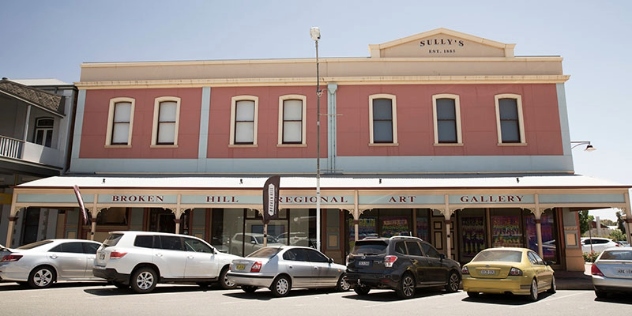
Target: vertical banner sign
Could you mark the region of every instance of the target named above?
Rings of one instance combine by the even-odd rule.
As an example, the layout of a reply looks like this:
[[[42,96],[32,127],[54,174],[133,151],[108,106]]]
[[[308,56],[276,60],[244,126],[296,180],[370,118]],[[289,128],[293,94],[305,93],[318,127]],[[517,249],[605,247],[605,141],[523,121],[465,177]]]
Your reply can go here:
[[[88,217],[87,213],[81,194],[77,185],[74,185],[73,188],[80,207],[81,209],[84,221],[84,225],[87,225],[88,223]]]
[[[272,176],[266,180],[263,190],[263,206],[264,210],[263,215],[263,223],[266,224],[272,219],[278,219],[279,190],[280,182],[280,176]]]

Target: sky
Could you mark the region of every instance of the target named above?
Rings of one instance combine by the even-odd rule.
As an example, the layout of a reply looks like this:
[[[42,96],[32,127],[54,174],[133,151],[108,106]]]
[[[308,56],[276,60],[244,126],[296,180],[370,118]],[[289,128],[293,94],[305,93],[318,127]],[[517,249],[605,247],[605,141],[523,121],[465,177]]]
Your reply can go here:
[[[319,57],[369,57],[368,45],[383,43],[439,28],[445,28],[499,42],[515,44],[515,56],[563,56],[563,73],[571,76],[565,85],[571,141],[590,141],[597,151],[583,152],[584,145],[573,149],[575,173],[632,185],[632,139],[632,104],[628,98],[632,90],[632,64],[627,57],[632,53],[632,1],[626,0],[453,0],[431,1],[409,0],[325,0],[313,1],[291,0],[119,0],[97,1],[69,0],[0,0],[0,76],[12,79],[54,78],[70,83],[80,81],[80,65],[85,62],[98,62],[310,58],[315,57],[315,46],[309,35],[310,27],[320,27]],[[590,211],[592,215],[615,220],[615,210]]]

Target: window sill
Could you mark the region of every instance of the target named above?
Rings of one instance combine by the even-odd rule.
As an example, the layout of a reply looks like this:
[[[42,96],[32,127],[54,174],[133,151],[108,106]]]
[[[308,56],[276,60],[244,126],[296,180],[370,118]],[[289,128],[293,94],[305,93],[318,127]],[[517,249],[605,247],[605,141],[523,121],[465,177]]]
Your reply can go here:
[[[518,147],[527,146],[527,143],[499,143],[496,145],[500,146],[513,147]]]
[[[372,147],[390,147],[399,146],[399,144],[397,143],[369,143],[369,146]]]
[[[305,144],[277,144],[278,149],[279,148],[286,147],[290,148],[291,147],[307,147],[307,145]]]
[[[105,147],[106,148],[130,148],[132,147],[131,144],[123,145],[110,145],[106,144]]]
[[[434,146],[445,147],[461,147],[465,145],[462,143],[434,143]]]
[[[229,148],[257,148],[258,146],[258,144],[229,144]]]
[[[173,145],[160,145],[154,144],[149,146],[151,147],[149,148],[178,148],[178,145],[177,144]]]

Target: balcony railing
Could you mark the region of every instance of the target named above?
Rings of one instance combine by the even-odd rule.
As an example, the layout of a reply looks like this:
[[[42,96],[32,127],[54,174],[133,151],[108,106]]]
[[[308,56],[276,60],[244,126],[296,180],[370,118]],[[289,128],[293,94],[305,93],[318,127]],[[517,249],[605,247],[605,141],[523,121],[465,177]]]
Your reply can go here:
[[[18,159],[22,159],[22,153],[24,145],[24,141],[0,135],[0,156]]]

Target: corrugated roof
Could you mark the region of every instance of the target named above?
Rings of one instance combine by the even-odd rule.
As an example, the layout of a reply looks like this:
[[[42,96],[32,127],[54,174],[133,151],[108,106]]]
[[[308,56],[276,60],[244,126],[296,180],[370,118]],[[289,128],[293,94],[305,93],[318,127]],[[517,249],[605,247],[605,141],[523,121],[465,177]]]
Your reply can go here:
[[[323,176],[320,180],[320,187],[326,189],[337,189],[364,188],[369,189],[392,188],[414,189],[435,188],[509,188],[513,189],[526,188],[631,188],[632,185],[626,185],[606,180],[580,175],[548,175],[543,176],[484,177],[477,176],[449,177],[371,178],[343,177],[342,176],[332,177]],[[18,188],[64,188],[76,185],[82,188],[132,188],[136,189],[151,188],[199,189],[206,188],[248,189],[263,187],[268,177],[117,177],[78,177],[57,176],[37,180],[19,185]],[[285,189],[316,188],[316,177],[281,177],[280,188]]]

